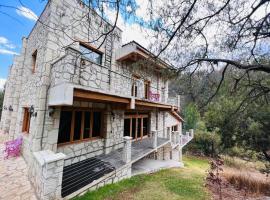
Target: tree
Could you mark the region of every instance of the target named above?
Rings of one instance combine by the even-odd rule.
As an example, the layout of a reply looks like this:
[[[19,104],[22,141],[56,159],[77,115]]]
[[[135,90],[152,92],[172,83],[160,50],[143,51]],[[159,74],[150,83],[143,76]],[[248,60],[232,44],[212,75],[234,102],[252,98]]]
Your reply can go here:
[[[184,116],[185,120],[184,127],[186,130],[192,129],[196,129],[197,123],[199,121],[200,115],[197,109],[196,105],[195,105],[191,103],[185,107],[184,112]]]

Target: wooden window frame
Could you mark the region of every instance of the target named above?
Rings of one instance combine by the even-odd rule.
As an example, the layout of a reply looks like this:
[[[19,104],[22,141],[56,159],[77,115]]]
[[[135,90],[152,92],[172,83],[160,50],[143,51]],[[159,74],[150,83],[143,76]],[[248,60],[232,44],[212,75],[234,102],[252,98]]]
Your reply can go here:
[[[136,97],[138,97],[138,85],[136,83],[140,78],[140,76],[133,74],[132,77],[132,83],[131,92],[131,96]]]
[[[135,128],[135,138],[133,138],[133,142],[134,140],[137,141],[139,137],[141,140],[142,139],[146,137],[148,137],[149,132],[147,129],[147,135],[145,136],[143,136],[143,119],[147,119],[149,123],[150,116],[149,118],[149,114],[129,114],[124,116],[124,119],[130,119],[130,137],[132,137],[132,119],[133,119],[137,120],[134,122],[136,123]],[[138,127],[137,129],[138,123],[138,119],[141,119],[141,127],[139,136],[138,138]]]
[[[178,124],[171,126],[171,130],[175,132],[178,131]],[[176,127],[176,130],[173,129]]]
[[[145,99],[149,99],[150,88],[151,82],[147,80],[145,81],[144,82],[144,97]]]
[[[63,111],[70,111],[72,112],[71,127],[69,135],[70,133],[70,140],[69,142],[57,143],[58,146],[61,146],[71,144],[79,143],[87,141],[95,140],[100,139],[104,137],[103,133],[104,131],[104,110],[102,109],[98,109],[80,108],[72,108],[64,107],[60,110]],[[95,112],[100,112],[101,114],[101,129],[99,134],[100,136],[93,137],[93,114]],[[75,112],[82,112],[82,116],[80,134],[80,139],[74,141],[74,135],[75,117]],[[90,123],[89,138],[83,138],[84,132],[85,114],[85,112],[90,112],[91,117],[90,118]],[[60,124],[59,125],[60,127]]]
[[[32,55],[32,73],[35,73],[36,69],[37,53],[37,50],[35,50]]]
[[[29,107],[25,107],[23,108],[24,112],[23,117],[22,132],[25,133],[29,134],[30,127],[31,115],[30,117]]]

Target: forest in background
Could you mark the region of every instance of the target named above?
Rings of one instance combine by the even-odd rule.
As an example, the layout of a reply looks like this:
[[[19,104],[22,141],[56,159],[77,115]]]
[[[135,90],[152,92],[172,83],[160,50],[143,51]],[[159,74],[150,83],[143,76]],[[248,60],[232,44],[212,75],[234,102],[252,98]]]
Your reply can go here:
[[[231,68],[223,78],[222,73],[223,70],[217,70],[211,74],[209,71],[198,71],[192,75],[187,73],[181,74],[171,82],[170,93],[181,95],[181,113],[185,120],[184,129],[188,131],[191,127],[195,129],[195,137],[191,143],[186,147],[186,151],[200,155],[213,156],[220,154],[239,157],[243,159],[253,161],[257,160],[270,161],[270,117],[269,94],[265,93],[257,93],[254,98],[249,98],[249,94],[253,92],[256,87],[264,88],[269,88],[270,82],[270,78],[269,74],[258,72],[253,72],[247,79],[246,77],[237,82],[243,71]],[[219,85],[221,78],[223,83]],[[265,163],[269,169],[269,164]]]

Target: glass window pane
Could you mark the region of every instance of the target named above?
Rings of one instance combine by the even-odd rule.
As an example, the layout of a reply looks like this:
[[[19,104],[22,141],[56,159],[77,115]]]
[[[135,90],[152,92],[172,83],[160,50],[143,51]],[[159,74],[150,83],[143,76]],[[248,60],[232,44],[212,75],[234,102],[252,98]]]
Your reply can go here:
[[[138,120],[137,129],[137,136],[139,139],[142,135],[141,134],[141,118],[136,119]]]
[[[102,136],[101,135],[101,112],[93,112],[93,128],[92,137]]]
[[[82,112],[83,111],[76,111],[75,114],[75,119],[74,132],[73,141],[79,140],[80,138],[81,128]]]
[[[85,47],[81,45],[80,44],[80,49],[83,55],[83,56],[87,58],[93,62],[101,65],[102,61],[102,54],[94,51]]]
[[[124,122],[124,136],[130,136],[130,119],[125,119]]]
[[[135,139],[136,137],[136,118],[132,118],[132,138]]]
[[[86,139],[84,138],[89,138],[90,136],[90,122],[91,112],[85,112],[84,127],[84,133],[83,138]]]
[[[71,125],[72,117],[72,112],[70,111],[62,111],[60,117],[60,121],[58,137],[58,144],[61,143],[70,142]]]
[[[148,133],[148,118],[143,118],[143,136],[146,136]]]

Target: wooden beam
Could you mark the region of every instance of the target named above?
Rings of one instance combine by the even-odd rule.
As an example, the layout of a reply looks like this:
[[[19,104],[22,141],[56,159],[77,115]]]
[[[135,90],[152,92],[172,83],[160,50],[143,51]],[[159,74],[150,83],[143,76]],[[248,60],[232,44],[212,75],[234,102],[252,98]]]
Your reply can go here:
[[[130,99],[128,98],[120,97],[112,95],[106,94],[95,92],[84,90],[78,89],[74,89],[74,98],[77,98],[91,100],[99,100],[101,102],[113,102],[129,104],[130,103]]]

